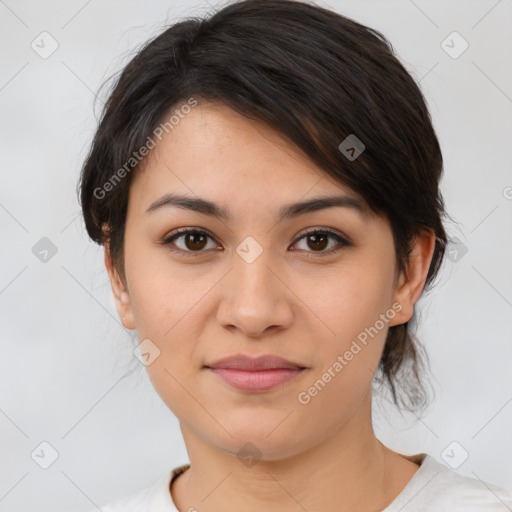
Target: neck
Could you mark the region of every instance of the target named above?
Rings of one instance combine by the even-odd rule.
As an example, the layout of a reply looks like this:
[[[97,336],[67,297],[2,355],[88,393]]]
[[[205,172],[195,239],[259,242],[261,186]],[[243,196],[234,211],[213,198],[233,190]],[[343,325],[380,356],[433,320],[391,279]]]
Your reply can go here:
[[[308,510],[334,510],[338,512],[382,510],[399,494],[418,467],[385,447],[374,435],[371,420],[371,394],[351,420],[321,442],[289,457],[276,460],[260,460],[249,468],[233,453],[222,451],[206,442],[193,431],[185,426],[181,427],[190,460],[190,468],[173,483],[172,496],[181,511],[196,510],[203,512],[223,512],[229,502],[229,509],[253,512],[264,510],[286,512],[295,512],[301,508]]]

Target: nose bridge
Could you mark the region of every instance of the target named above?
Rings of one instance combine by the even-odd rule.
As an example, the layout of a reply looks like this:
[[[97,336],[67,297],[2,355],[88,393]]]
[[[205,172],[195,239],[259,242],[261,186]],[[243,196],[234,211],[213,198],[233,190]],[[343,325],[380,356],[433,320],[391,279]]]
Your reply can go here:
[[[274,277],[269,268],[272,264],[271,257],[272,250],[268,246],[264,248],[252,237],[248,237],[237,247],[236,251],[238,258],[234,258],[236,277],[242,285],[248,287],[247,289],[257,293],[266,292],[270,292],[269,288],[272,286],[271,281]]]
[[[272,263],[272,250],[268,245],[264,248],[254,237],[248,236],[240,243],[236,249],[236,257],[234,257],[234,274],[233,278],[236,291],[238,295],[238,299],[244,298],[244,304],[258,303],[264,298],[267,305],[274,299],[274,293],[280,293],[275,289],[275,277],[270,270]]]
[[[273,250],[269,247],[264,247],[252,237],[247,237],[236,247],[236,252],[233,256],[233,269],[222,297],[222,303],[219,309],[219,322],[225,326],[233,325],[244,331],[246,335],[257,336],[270,326],[277,327],[285,327],[292,321],[292,311],[286,295],[286,288],[275,275],[276,269],[280,266],[272,260]]]

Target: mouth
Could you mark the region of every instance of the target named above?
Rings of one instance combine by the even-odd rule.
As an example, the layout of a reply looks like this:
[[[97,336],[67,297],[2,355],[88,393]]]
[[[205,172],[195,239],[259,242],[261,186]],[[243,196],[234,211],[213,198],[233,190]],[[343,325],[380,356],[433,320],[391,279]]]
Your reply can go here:
[[[270,390],[286,383],[295,378],[306,370],[305,368],[288,369],[278,368],[262,370],[248,370],[221,368],[213,368],[205,367],[209,371],[218,377],[230,386],[242,391],[255,392],[262,392]]]
[[[284,384],[294,379],[306,371],[307,367],[274,355],[265,355],[255,358],[241,354],[239,354],[221,360],[203,367],[204,368],[230,386],[240,391],[253,392],[263,392],[268,391]]]

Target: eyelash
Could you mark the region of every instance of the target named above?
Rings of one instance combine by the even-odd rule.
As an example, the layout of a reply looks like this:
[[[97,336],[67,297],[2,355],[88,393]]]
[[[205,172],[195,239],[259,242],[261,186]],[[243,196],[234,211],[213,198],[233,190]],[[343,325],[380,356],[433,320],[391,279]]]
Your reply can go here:
[[[328,228],[316,228],[314,229],[309,229],[295,240],[294,245],[303,239],[313,234],[323,234],[328,235],[336,240],[341,246],[335,249],[331,249],[327,251],[320,251],[315,253],[315,251],[306,251],[308,258],[315,258],[335,254],[345,247],[350,247],[352,244],[336,232]],[[173,241],[188,234],[194,234],[205,235],[213,240],[214,239],[208,232],[201,229],[185,228],[180,228],[162,241],[162,245],[171,245]],[[196,257],[201,255],[206,252],[205,250],[195,251],[176,249],[169,247],[169,250],[187,256]]]

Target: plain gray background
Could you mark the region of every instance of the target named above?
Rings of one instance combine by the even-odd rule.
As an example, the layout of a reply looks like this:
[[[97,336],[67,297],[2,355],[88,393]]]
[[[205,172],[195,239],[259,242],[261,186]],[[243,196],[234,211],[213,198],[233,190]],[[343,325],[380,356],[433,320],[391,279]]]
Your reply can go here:
[[[1,341],[0,364],[0,511],[84,511],[152,484],[163,472],[188,461],[177,420],[152,389],[144,369],[133,356],[133,334],[125,330],[117,318],[103,261],[103,250],[87,239],[74,189],[96,125],[92,101],[102,82],[126,63],[132,49],[181,17],[204,14],[219,3],[148,0],[144,2],[84,0],[40,2],[0,0],[0,61],[1,157],[0,222],[2,238],[0,277]],[[443,150],[446,168],[442,187],[448,210],[458,224],[446,227],[462,243],[453,245],[436,288],[420,301],[417,311],[421,319],[420,335],[430,356],[437,398],[424,416],[400,415],[390,407],[376,408],[376,433],[385,444],[403,453],[427,452],[442,462],[458,465],[458,472],[512,489],[512,182],[511,164],[512,118],[512,1],[466,1],[352,1],[317,2],[379,30],[389,38],[403,64],[421,82]],[[136,371],[122,379],[135,362]]]

